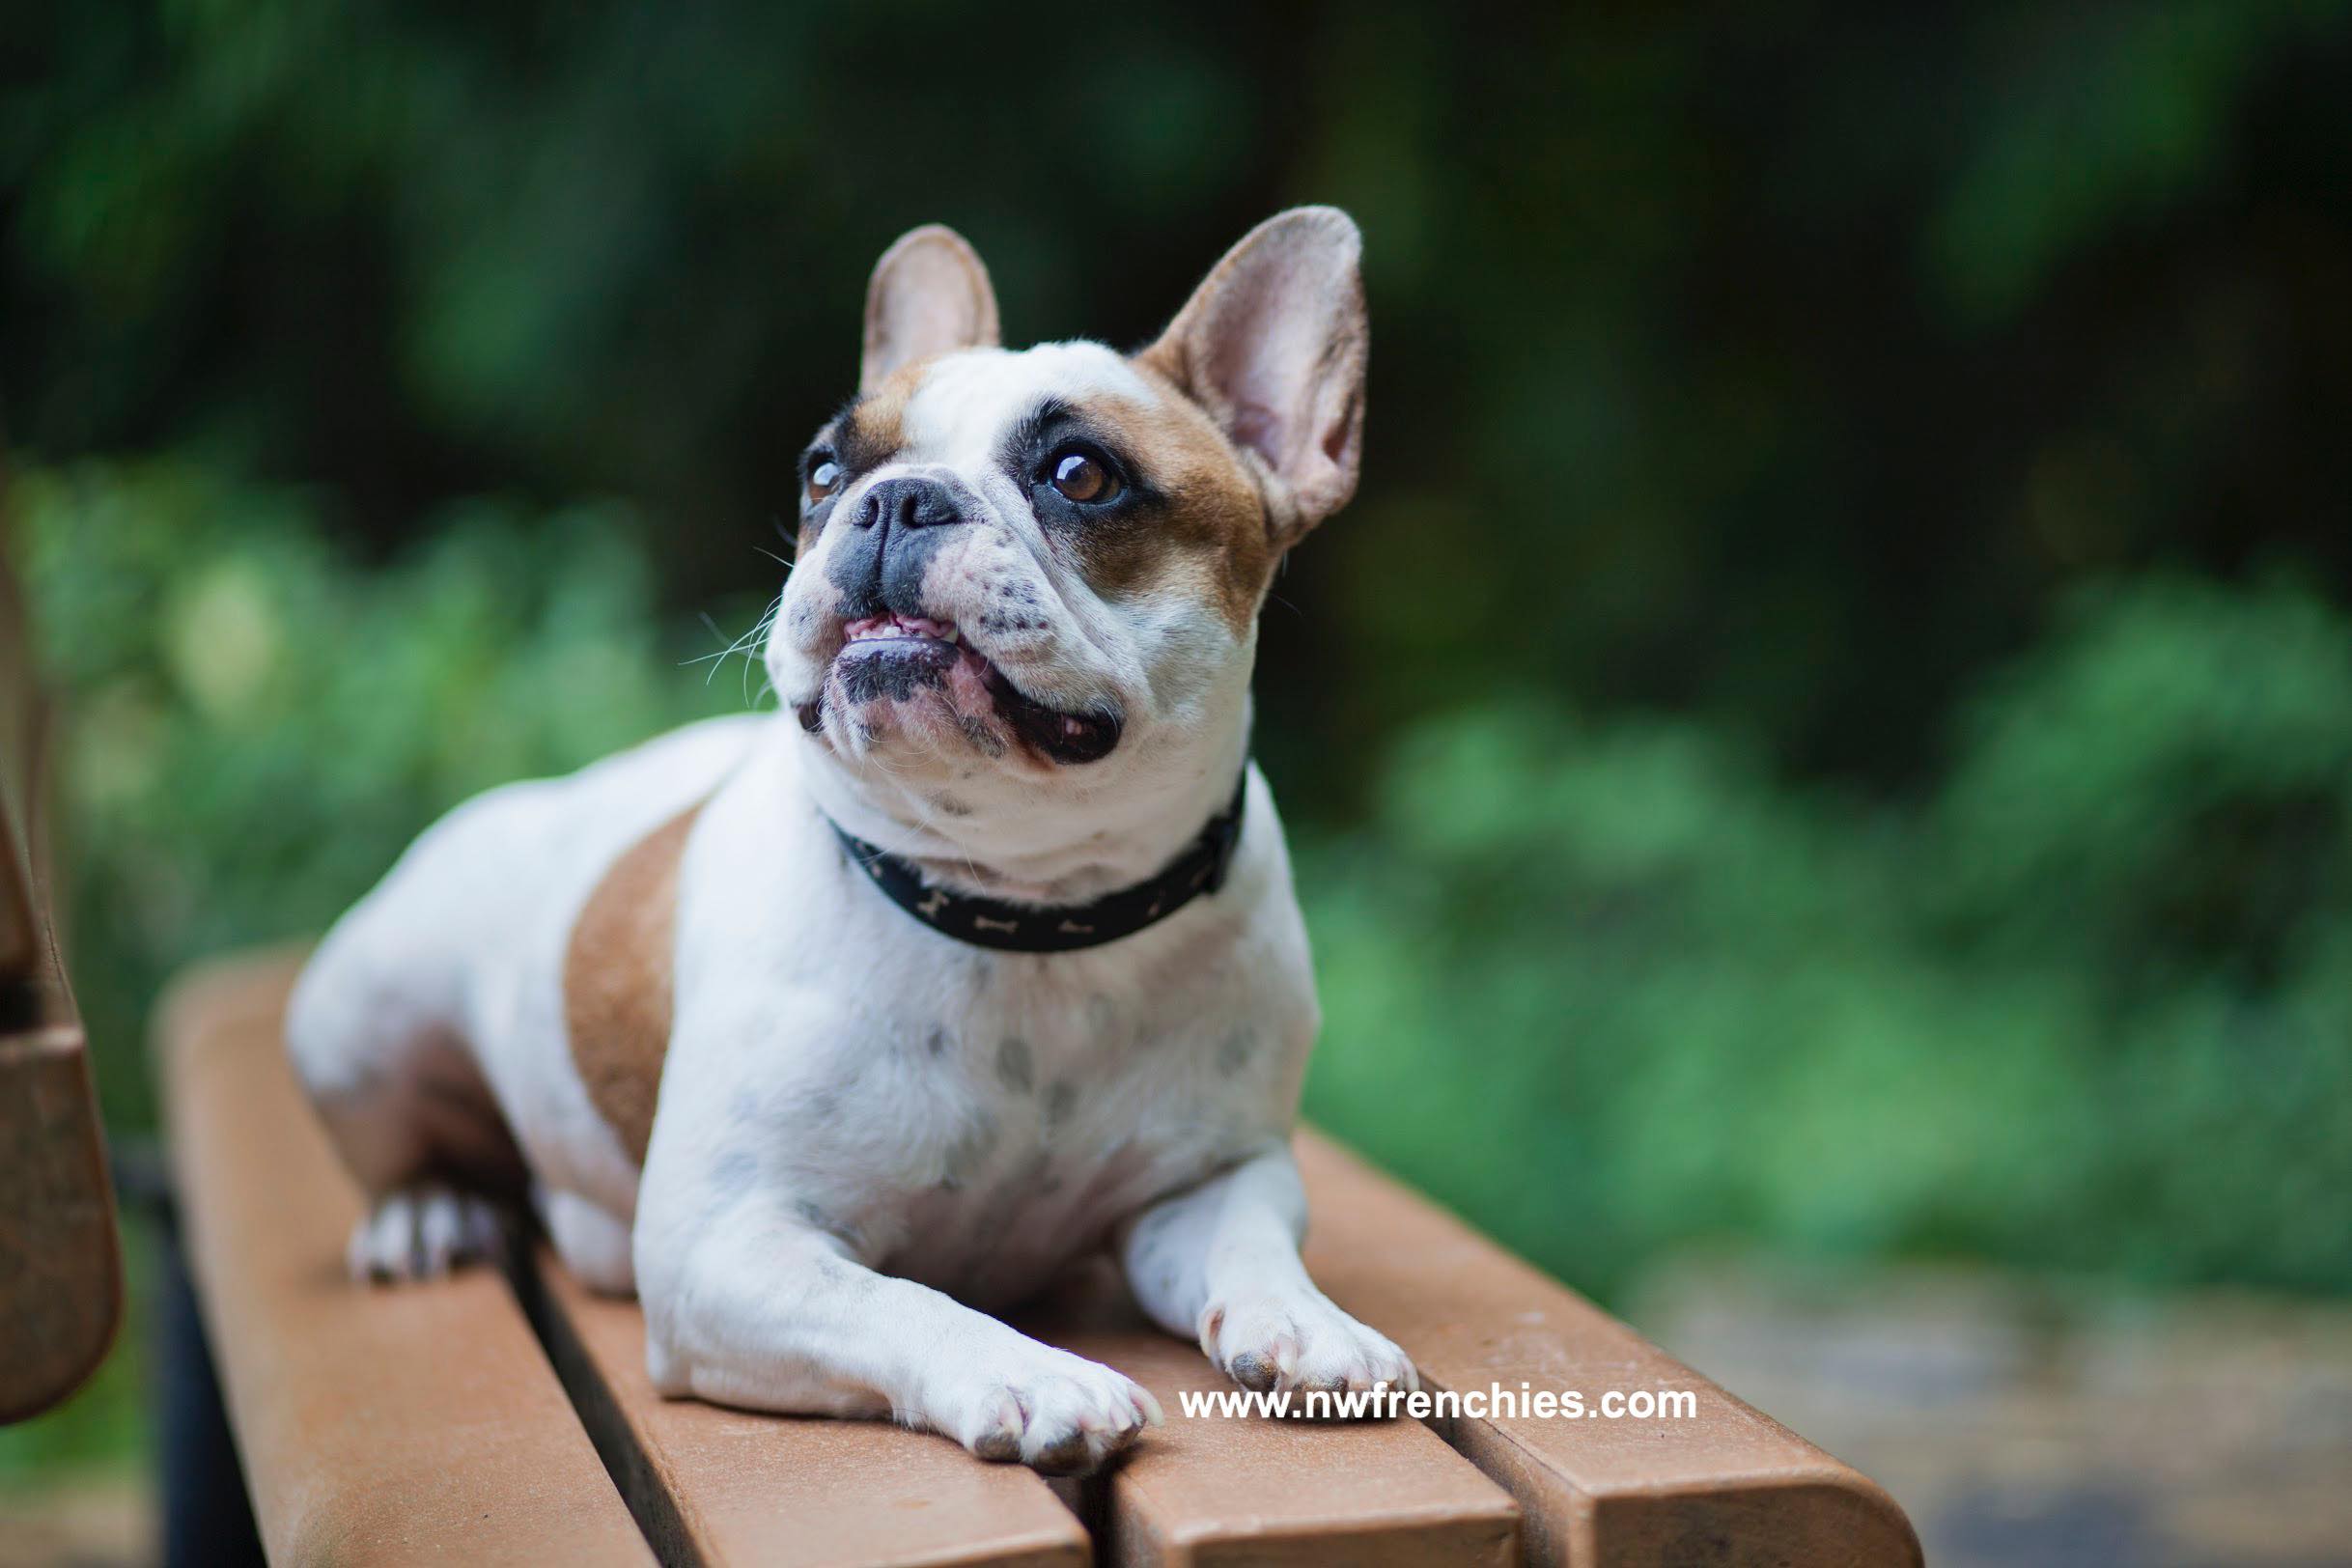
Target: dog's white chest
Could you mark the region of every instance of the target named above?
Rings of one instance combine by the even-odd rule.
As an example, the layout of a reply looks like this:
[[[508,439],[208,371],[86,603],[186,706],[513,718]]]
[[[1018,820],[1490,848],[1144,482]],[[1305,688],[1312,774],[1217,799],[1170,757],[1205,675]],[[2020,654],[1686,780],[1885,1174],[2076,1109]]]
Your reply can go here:
[[[1273,1022],[1216,1006],[1179,1017],[1154,987],[1092,987],[1109,964],[1079,966],[1077,984],[1052,975],[1070,961],[973,954],[966,955],[953,980],[885,1011],[819,1075],[788,1074],[798,1084],[748,1119],[770,1141],[757,1166],[794,1171],[797,1187],[808,1187],[812,1155],[827,1166],[814,1209],[858,1253],[883,1270],[985,1304],[1014,1301],[1039,1288],[1067,1260],[1101,1244],[1120,1218],[1241,1158],[1286,1122],[1297,1075],[1292,1050]]]

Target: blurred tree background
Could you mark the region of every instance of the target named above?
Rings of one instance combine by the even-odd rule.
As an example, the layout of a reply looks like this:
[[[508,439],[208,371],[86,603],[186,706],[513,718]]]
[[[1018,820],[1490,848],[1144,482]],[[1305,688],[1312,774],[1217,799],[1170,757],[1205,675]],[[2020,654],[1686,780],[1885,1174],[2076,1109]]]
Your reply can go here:
[[[18,545],[71,706],[78,976],[119,1125],[148,1125],[139,1022],[163,975],[205,950],[317,929],[454,798],[756,699],[756,674],[714,657],[773,595],[797,449],[852,384],[865,270],[903,228],[948,220],[991,261],[1011,338],[1148,339],[1229,241],[1282,204],[1338,202],[1364,224],[1376,347],[1363,490],[1286,570],[1265,619],[1259,749],[1293,819],[1330,1015],[1310,1110],[1576,1282],[1607,1294],[1664,1246],[1719,1235],[1834,1256],[1956,1252],[2134,1277],[2352,1290],[2352,14],[2329,0],[1887,7],[1066,6],[984,14],[941,4],[621,6],[172,0],[147,7],[21,7],[0,48],[0,370]]]

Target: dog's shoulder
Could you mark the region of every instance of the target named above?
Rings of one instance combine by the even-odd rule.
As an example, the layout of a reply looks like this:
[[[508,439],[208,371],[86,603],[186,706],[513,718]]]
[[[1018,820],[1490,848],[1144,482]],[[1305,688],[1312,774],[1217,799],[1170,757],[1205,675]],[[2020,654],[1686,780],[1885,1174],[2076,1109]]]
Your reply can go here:
[[[560,974],[563,1019],[571,1058],[592,1104],[636,1163],[642,1164],[671,1021],[681,865],[691,835],[710,799],[748,764],[761,719],[755,716],[713,720],[670,733],[585,769],[565,782],[573,793],[563,828],[595,875],[576,906],[563,942]]]
[[[696,800],[621,853],[584,903],[566,942],[562,973],[564,1018],[572,1057],[592,1104],[640,1166],[645,1157],[673,1015],[679,870],[686,843],[706,802]]]

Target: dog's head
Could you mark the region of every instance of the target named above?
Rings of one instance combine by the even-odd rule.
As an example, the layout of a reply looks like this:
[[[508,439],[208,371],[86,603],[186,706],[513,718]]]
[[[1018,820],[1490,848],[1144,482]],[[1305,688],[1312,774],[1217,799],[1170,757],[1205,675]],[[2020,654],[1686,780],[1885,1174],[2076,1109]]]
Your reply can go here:
[[[1034,793],[1165,766],[1245,711],[1258,609],[1282,552],[1350,497],[1358,479],[1367,343],[1357,226],[1335,209],[1288,210],[1255,229],[1216,266],[1157,343],[1131,357],[1090,341],[1000,349],[996,304],[982,262],[959,236],[936,225],[909,233],[880,259],[869,289],[859,394],[811,441],[801,462],[798,558],[765,653],[772,684],[812,742],[856,775],[896,783],[951,776]]]

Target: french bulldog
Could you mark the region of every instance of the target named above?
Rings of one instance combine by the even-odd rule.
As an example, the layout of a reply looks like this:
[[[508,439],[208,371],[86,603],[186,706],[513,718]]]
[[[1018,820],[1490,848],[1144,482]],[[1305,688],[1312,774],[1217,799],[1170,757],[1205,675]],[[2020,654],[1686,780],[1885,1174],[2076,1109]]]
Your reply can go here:
[[[891,1417],[1051,1473],[1090,1470],[1162,1418],[1152,1394],[1115,1370],[1022,1335],[995,1317],[1084,1256],[1111,1251],[1146,1314],[1251,1389],[1417,1387],[1409,1358],[1321,1294],[1300,1262],[1306,1204],[1288,1144],[1319,1016],[1306,938],[1272,794],[1247,755],[1258,613],[1284,552],[1350,498],[1358,478],[1368,334],[1355,222],[1330,207],[1274,216],[1223,256],[1156,343],[1132,355],[1084,340],[1003,350],[991,280],[971,247],[945,227],[915,229],[880,258],[867,295],[859,389],[800,458],[797,555],[761,644],[778,708],[692,725],[562,778],[504,786],[462,805],[427,831],[316,949],[292,998],[287,1032],[294,1066],[370,1204],[348,1253],[361,1278],[429,1277],[496,1246],[499,1202],[528,1200],[566,1266],[594,1288],[640,1297],[652,1380],[663,1393],[782,1412]]]

